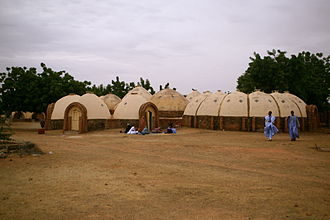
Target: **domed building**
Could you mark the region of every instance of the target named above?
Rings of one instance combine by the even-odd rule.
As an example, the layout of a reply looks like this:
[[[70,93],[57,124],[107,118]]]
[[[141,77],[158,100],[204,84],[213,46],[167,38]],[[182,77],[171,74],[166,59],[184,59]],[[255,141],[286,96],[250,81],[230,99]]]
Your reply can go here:
[[[175,90],[171,89],[163,89],[155,94],[150,98],[150,102],[154,103],[157,107],[159,112],[160,127],[167,127],[169,123],[170,124],[176,124],[181,125],[182,123],[182,116],[186,107],[189,102],[185,97]]]
[[[208,91],[207,91],[192,98],[191,100],[187,105],[184,111],[183,116],[183,120],[185,125],[188,125],[189,123],[189,126],[194,127],[195,124],[192,116],[196,116],[198,109],[201,104],[207,97],[211,95],[212,94]]]
[[[187,95],[186,98],[189,102],[195,97],[199,96],[201,93],[198,91],[193,89],[192,92]]]
[[[113,115],[115,109],[120,102],[122,100],[119,97],[113,94],[109,93],[109,94],[100,97],[104,102],[107,106],[109,110],[111,115]]]
[[[84,94],[83,96],[75,95],[69,95],[64,97],[60,99],[55,103],[49,105],[47,111],[46,129],[62,129],[65,131],[75,131],[81,133],[86,132],[92,130],[102,129],[107,128],[108,121],[111,117],[107,105],[103,101],[103,100],[94,94]]]
[[[191,102],[187,107],[183,116],[185,126],[212,129],[217,129],[249,131],[263,130],[264,126],[264,118],[270,110],[276,118],[276,126],[281,130],[286,131],[287,124],[286,120],[292,110],[300,119],[302,131],[306,126],[306,105],[300,98],[288,93],[280,93],[276,92],[271,94],[267,94],[260,91],[256,91],[248,95],[238,91],[228,94],[223,93],[218,91],[218,92],[204,99],[199,100],[195,98],[195,103]]]
[[[146,127],[151,130],[159,126],[159,119],[158,110],[157,106],[149,101],[151,94],[146,90],[142,87],[138,86],[133,89],[126,94],[121,101],[117,106],[114,112],[113,117],[110,121],[109,126],[112,128],[121,128],[125,127],[128,123],[135,126],[137,128],[143,129],[142,127]]]

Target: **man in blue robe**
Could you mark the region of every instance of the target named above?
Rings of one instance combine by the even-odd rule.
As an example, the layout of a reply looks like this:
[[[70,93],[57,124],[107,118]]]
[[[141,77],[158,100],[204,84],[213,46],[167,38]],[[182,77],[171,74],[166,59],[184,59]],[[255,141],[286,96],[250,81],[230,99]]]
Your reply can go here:
[[[264,134],[269,141],[271,141],[273,136],[278,132],[278,130],[276,126],[274,124],[276,118],[273,115],[272,117],[272,113],[273,112],[269,111],[267,116],[265,116],[265,121]]]
[[[294,111],[291,111],[291,116],[288,116],[288,126],[289,134],[291,138],[291,141],[296,141],[296,138],[299,138],[299,134],[298,129],[300,126],[298,117],[294,115]]]

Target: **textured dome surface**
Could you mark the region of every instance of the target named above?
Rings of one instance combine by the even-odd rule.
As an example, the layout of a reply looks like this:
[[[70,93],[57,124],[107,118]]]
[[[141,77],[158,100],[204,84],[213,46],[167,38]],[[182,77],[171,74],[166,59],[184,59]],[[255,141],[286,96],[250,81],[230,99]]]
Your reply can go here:
[[[186,96],[186,98],[189,102],[195,97],[199,96],[201,93],[199,91],[195,90],[194,90]]]
[[[289,112],[294,111],[295,113],[295,115],[301,117],[301,113],[297,105],[286,95],[282,93],[274,92],[276,93],[272,93],[271,95],[276,101],[279,107],[280,117],[287,117],[292,114]]]
[[[83,97],[82,95],[78,101],[78,102],[85,106],[87,110],[87,119],[110,119],[110,115],[109,110],[107,106],[100,97],[99,97],[94,94],[84,94]]]
[[[203,93],[193,98],[192,99],[187,105],[186,107],[183,115],[190,115],[192,116],[196,115],[198,109],[201,104],[210,94],[208,93]]]
[[[306,103],[303,100],[296,96],[290,93],[286,92],[285,91],[284,95],[294,102],[295,102],[295,103],[298,107],[299,108],[301,113],[301,117],[307,117],[306,107]]]
[[[135,88],[131,90],[125,95],[123,99],[127,96],[132,95],[132,94],[135,95],[139,95],[144,97],[145,99],[149,100],[150,97],[151,99],[151,95],[147,90],[140,86],[136,86]]]
[[[104,102],[107,106],[109,110],[115,110],[116,106],[120,103],[121,99],[117,96],[113,94],[108,94],[104,96],[99,97],[104,101]]]
[[[79,100],[80,96],[78,95],[67,95],[58,100],[55,104],[54,109],[52,113],[51,118],[53,120],[60,119],[64,119],[64,114],[66,107],[70,104]]]
[[[277,104],[272,96],[269,94],[264,93],[264,92],[257,91],[250,94],[249,93],[250,111],[250,117],[263,117],[267,115],[269,111],[272,111],[272,115],[278,117],[279,115],[279,110]]]
[[[247,98],[248,98],[247,94],[237,91],[227,95],[224,99],[220,109],[220,116],[235,117],[248,117],[248,103]]]
[[[217,92],[206,97],[204,101],[201,104],[197,111],[197,115],[204,116],[202,115],[213,116],[219,116],[219,113],[222,102],[226,96],[227,94],[224,93],[220,91],[217,91]]]
[[[157,107],[159,111],[184,111],[186,107],[189,102],[185,97],[176,91],[172,89],[163,89],[155,94],[150,98],[150,102],[154,103]]]
[[[144,96],[137,94],[133,94],[135,93],[127,95],[126,95],[117,106],[114,112],[113,117],[115,119],[139,119],[139,110],[141,106],[142,105],[147,102],[147,100]]]

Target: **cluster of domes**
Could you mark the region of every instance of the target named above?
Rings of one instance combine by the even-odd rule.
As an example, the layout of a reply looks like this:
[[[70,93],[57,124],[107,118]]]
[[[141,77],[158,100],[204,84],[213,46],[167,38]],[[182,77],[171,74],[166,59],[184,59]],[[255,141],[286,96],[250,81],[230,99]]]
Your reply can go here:
[[[242,128],[247,125],[244,121],[247,118],[262,118],[267,115],[268,111],[272,111],[274,116],[282,118],[289,116],[291,111],[294,111],[296,115],[303,118],[307,118],[306,109],[306,105],[303,100],[296,96],[287,92],[283,93],[275,92],[269,94],[259,91],[248,94],[238,91],[230,93],[224,93],[220,91],[213,93],[208,91],[201,93],[195,90],[185,97],[173,89],[163,89],[152,96],[144,87],[138,86],[131,90],[121,99],[113,94],[109,94],[99,97],[93,94],[86,94],[82,96],[76,95],[68,95],[58,100],[50,109],[50,120],[64,120],[64,128],[70,129],[71,124],[78,128],[77,120],[86,120],[80,123],[87,127],[82,130],[88,130],[94,126],[99,127],[119,127],[128,122],[147,124],[149,129],[157,125],[165,126],[171,123],[186,124],[188,126],[201,126],[212,128],[232,126],[236,123]],[[74,115],[74,111],[78,111],[79,116],[75,121],[69,122]],[[103,123],[94,120],[103,120]],[[83,116],[85,119],[78,119]],[[236,118],[234,121],[229,118]],[[263,123],[259,120],[258,124]],[[220,120],[216,118],[225,118]]]
[[[285,117],[289,116],[291,111],[294,111],[297,116],[302,117],[307,117],[306,110],[306,104],[298,97],[287,92],[283,93],[276,92],[269,94],[259,91],[247,94],[237,91],[228,94],[218,91],[217,92],[207,96],[202,94],[194,97],[187,106],[183,115],[200,116],[212,116],[235,117],[263,117],[267,115],[268,111],[272,111],[274,116],[281,117]]]

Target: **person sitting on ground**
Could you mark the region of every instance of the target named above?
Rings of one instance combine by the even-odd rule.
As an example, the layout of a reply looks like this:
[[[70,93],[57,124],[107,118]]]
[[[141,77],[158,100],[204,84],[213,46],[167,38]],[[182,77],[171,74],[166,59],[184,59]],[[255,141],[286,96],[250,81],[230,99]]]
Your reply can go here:
[[[145,135],[145,134],[149,134],[148,128],[146,126],[140,133],[140,134]]]
[[[169,134],[176,133],[176,129],[174,128],[172,123],[170,123],[168,127],[166,132],[165,133]]]
[[[138,132],[133,125],[127,133],[128,134],[138,134]]]
[[[152,133],[162,133],[161,127],[156,127],[158,128],[154,128],[151,132]]]
[[[125,133],[128,133],[132,126],[131,127],[130,123],[127,123],[126,130],[125,128]]]

